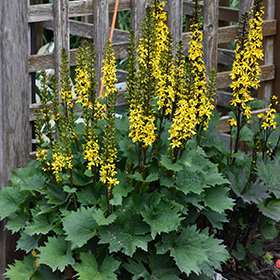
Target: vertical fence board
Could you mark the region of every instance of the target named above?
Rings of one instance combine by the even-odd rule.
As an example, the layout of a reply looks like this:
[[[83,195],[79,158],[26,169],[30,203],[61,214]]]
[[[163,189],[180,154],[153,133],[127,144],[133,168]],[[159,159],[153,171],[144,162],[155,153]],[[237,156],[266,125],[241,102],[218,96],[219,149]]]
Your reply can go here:
[[[264,56],[265,54],[264,63],[267,64],[273,64],[275,59],[274,56],[274,38],[273,36],[269,36],[264,39]],[[264,91],[261,97],[261,99],[265,100],[267,102],[267,106],[270,102],[270,98],[273,94],[273,81],[269,81],[264,83],[263,91],[264,89]],[[275,0],[267,0],[263,2],[267,5],[265,5],[266,11],[265,16],[264,14],[265,19],[274,19],[275,17]]]
[[[54,42],[55,46],[54,51],[54,65],[55,73],[57,81],[60,81],[60,62],[61,52],[63,48],[65,49],[68,56],[69,58],[69,50],[70,46],[69,37],[69,1],[67,0],[53,0],[54,25]],[[60,88],[60,83],[58,83],[59,85],[59,90]]]
[[[276,51],[276,50],[280,50],[280,2],[279,0],[275,0],[275,10],[276,14],[275,17],[277,20],[277,29],[278,31],[275,37],[274,52],[275,58],[274,56],[275,72],[275,77],[273,87],[273,92],[278,98],[279,101],[280,99],[280,51]]]
[[[174,46],[176,45],[178,41],[182,38],[182,33],[183,13],[183,1],[181,0],[169,0],[168,3],[168,18],[167,22],[169,29],[169,30],[173,37]],[[174,52],[176,52],[176,50],[174,47]]]
[[[93,10],[94,36],[93,40],[95,45],[96,59],[95,63],[96,75],[96,80],[98,83],[97,89],[97,93],[99,93],[100,83],[101,85],[100,80],[102,76],[101,70],[102,66],[102,61],[105,57],[105,46],[106,42],[109,38],[109,1],[107,0],[93,0]]]
[[[146,11],[146,0],[130,0],[131,6],[131,27],[135,32],[136,42],[138,43],[139,41],[140,31],[142,20],[144,19]]]
[[[243,0],[239,1],[239,21],[242,15],[243,14],[248,11],[249,11],[251,6],[253,2],[253,0]]]
[[[217,70],[218,45],[218,29],[219,7],[219,1],[217,0],[205,0],[204,3],[204,24],[203,28],[204,34],[204,54],[206,70],[206,75],[208,79],[209,76],[209,72],[213,69]]]
[[[1,62],[0,67],[0,189],[6,186],[10,178],[11,171],[17,168],[26,166],[30,149],[29,105],[28,78],[28,31],[27,4],[27,0],[0,0],[0,58]],[[5,266],[9,263],[13,263],[13,259],[20,257],[14,252],[15,248],[15,236],[13,236],[7,231],[3,231],[5,220],[0,222],[0,280],[6,279],[2,274],[5,272]]]

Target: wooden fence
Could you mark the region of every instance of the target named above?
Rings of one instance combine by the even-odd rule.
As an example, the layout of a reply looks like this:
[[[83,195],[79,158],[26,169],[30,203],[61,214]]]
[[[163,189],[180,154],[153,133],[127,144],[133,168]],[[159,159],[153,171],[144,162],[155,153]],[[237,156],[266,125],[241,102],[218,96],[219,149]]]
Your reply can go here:
[[[53,0],[53,4],[29,5],[28,10],[28,23],[39,23],[39,27],[54,31],[55,51],[49,54],[33,55],[29,57],[29,73],[51,68],[55,69],[57,78],[59,78],[59,61],[61,49],[65,48],[70,56],[70,65],[75,65],[77,50],[69,48],[69,34],[89,39],[93,39],[96,47],[96,62],[97,76],[97,81],[100,81],[102,61],[104,54],[104,46],[109,37],[109,13],[113,12],[115,0],[76,1],[60,0]],[[207,73],[213,68],[219,70],[218,65],[231,66],[234,58],[233,50],[219,48],[219,45],[234,41],[237,35],[237,25],[220,27],[218,22],[237,22],[242,14],[250,9],[252,0],[240,1],[240,10],[219,6],[219,0],[205,0],[203,7],[204,27],[204,48]],[[261,68],[262,72],[261,79],[263,86],[258,92],[257,98],[269,102],[273,89],[273,81],[275,77],[274,52],[274,35],[276,35],[275,0],[265,0],[266,13],[263,27],[265,60]],[[191,16],[192,7],[191,1],[181,0],[165,0],[165,9],[168,13],[168,26],[174,37],[174,43],[181,38],[187,47],[190,40],[190,32],[182,33],[183,15]],[[138,38],[141,22],[145,14],[145,8],[152,1],[140,0],[120,0],[118,11],[131,10],[131,26],[135,31]],[[218,107],[226,107],[232,95],[225,90],[231,83],[229,71],[219,71],[217,75],[217,103]],[[113,40],[113,46],[116,58],[119,59],[127,57],[128,37],[128,32],[116,29]],[[72,20],[68,18],[86,16],[93,15],[93,24]],[[226,115],[222,120],[219,130],[225,132],[230,130]],[[30,108],[30,121],[34,121],[34,111],[41,105],[33,104]],[[120,91],[117,103],[121,105],[127,102]],[[118,71],[117,75],[120,77],[120,81],[124,80],[124,71]]]
[[[59,0],[53,0],[53,4],[39,4],[40,0],[0,0],[0,36],[1,40],[0,49],[1,62],[0,67],[0,170],[1,188],[5,186],[9,179],[11,170],[25,165],[31,149],[31,136],[30,122],[34,121],[34,110],[40,107],[40,104],[32,104],[31,92],[34,87],[34,73],[43,69],[55,69],[56,77],[59,78],[59,62],[61,50],[65,48],[70,57],[70,65],[75,65],[77,49],[70,49],[69,39],[70,34],[93,40],[95,44],[96,54],[97,81],[100,81],[102,60],[104,56],[104,50],[105,44],[109,37],[110,15],[114,8],[115,0],[81,0],[77,1]],[[224,65],[223,69],[229,70],[234,58],[234,52],[226,48],[220,48],[229,42],[234,41],[237,35],[237,26],[229,26],[228,22],[237,22],[241,15],[249,9],[253,0],[240,0],[239,10],[219,5],[219,0],[204,0],[203,10],[204,22],[204,41],[205,61],[208,73],[212,68],[219,70],[217,74],[217,104],[219,108],[224,108],[232,96],[226,90],[231,83],[229,71],[221,71],[219,65]],[[280,96],[280,73],[276,71],[280,66],[274,58],[275,44],[280,48],[280,37],[277,33],[277,21],[275,17],[276,8],[280,8],[279,0],[263,0],[266,9],[263,29],[265,58],[261,66],[262,74],[261,79],[263,86],[258,92],[257,98],[262,99],[268,102],[272,93]],[[181,0],[166,0],[165,9],[168,13],[168,25],[176,43],[181,38],[187,47],[190,40],[190,33],[182,31],[183,15],[191,16],[191,1]],[[35,55],[32,49],[32,31],[34,25],[53,31],[55,48],[53,53]],[[136,32],[139,39],[140,25],[145,13],[146,6],[150,4],[151,0],[120,0],[118,11],[131,10],[131,26]],[[128,32],[116,29],[113,38],[113,47],[117,60],[128,56]],[[5,263],[9,262],[7,256],[15,256],[7,248],[8,234],[2,232],[0,227],[0,274],[4,272]],[[225,132],[229,130],[228,117],[224,116],[218,129]],[[81,17],[93,15],[93,24],[72,19],[75,17]],[[117,101],[119,105],[126,103],[121,91]],[[117,71],[121,81],[125,80],[125,71]],[[31,1],[36,5],[30,5]]]

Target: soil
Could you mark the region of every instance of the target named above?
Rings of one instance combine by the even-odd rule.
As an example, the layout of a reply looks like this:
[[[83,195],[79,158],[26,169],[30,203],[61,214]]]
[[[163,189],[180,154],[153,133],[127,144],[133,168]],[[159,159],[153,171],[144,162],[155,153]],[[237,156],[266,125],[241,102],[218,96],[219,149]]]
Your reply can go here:
[[[257,268],[255,272],[248,270],[244,271],[235,264],[234,260],[228,264],[224,265],[223,270],[225,271],[220,272],[225,279],[232,280],[280,280],[280,268],[276,268],[276,262],[280,257],[280,226],[278,223],[277,227],[278,231],[278,237],[272,240],[264,240],[264,255],[266,252],[270,252],[272,256],[272,264],[270,265],[266,264],[263,260],[263,258],[254,258],[252,255],[250,259],[256,262]]]

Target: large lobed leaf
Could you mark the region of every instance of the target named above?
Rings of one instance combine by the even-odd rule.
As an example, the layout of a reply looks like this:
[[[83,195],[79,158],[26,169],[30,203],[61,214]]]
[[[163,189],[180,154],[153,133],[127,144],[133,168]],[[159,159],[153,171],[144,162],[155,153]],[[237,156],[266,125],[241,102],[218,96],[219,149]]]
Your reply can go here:
[[[71,241],[72,243],[72,249],[77,247],[81,247],[91,238],[96,234],[96,230],[98,229],[98,225],[92,215],[95,213],[94,208],[88,208],[82,207],[77,210],[77,212],[73,211],[66,215],[66,217],[62,219],[63,224],[63,228],[67,235],[66,240]]]
[[[34,274],[35,266],[35,259],[31,254],[25,257],[23,262],[21,261],[15,260],[15,261],[14,265],[9,265],[9,267],[4,275],[9,279],[14,280],[30,280],[33,274]]]
[[[71,265],[75,263],[75,259],[72,256],[71,249],[71,245],[68,241],[67,243],[62,235],[58,237],[48,237],[48,241],[46,242],[44,247],[39,247],[38,249],[40,253],[41,254],[38,254],[39,259],[39,263],[48,265],[54,272],[57,268],[61,271],[63,271],[67,265]]]
[[[205,233],[201,233],[197,231],[196,226],[192,226],[184,229],[178,237],[176,233],[172,234],[164,234],[163,236],[162,243],[157,243],[156,245],[158,254],[164,254],[169,251],[171,256],[173,257],[179,269],[184,272],[188,275],[192,272],[199,274],[203,272],[202,265],[207,262],[207,273],[209,273],[209,267],[219,268],[220,262],[225,261],[229,256],[224,246],[220,245],[221,241],[210,236]]]
[[[259,160],[257,163],[257,173],[259,177],[267,186],[269,191],[273,193],[277,199],[280,199],[280,171],[279,173],[280,167],[280,163],[278,159],[277,159],[273,162],[269,162],[265,163],[264,161]]]
[[[180,221],[184,218],[180,218],[180,213],[177,213],[179,209],[167,202],[161,201],[157,206],[153,207],[154,206],[150,207],[145,206],[145,210],[140,212],[143,217],[145,222],[146,222],[150,225],[151,229],[151,235],[153,239],[155,238],[156,234],[160,234],[162,232],[168,233],[169,232],[177,229],[180,224]]]
[[[129,256],[133,255],[137,248],[141,248],[142,250],[147,251],[148,250],[147,245],[150,240],[151,242],[151,235],[147,234],[149,230],[149,226],[145,222],[141,221],[139,217],[135,214],[131,212],[130,217],[128,217],[124,220],[117,220],[112,224],[105,226],[101,227],[99,231],[100,237],[99,244],[104,244],[109,243],[109,249],[110,253],[113,252],[118,252],[120,251]]]
[[[113,257],[111,256],[107,257],[107,255],[99,268],[95,257],[90,251],[87,253],[81,253],[80,257],[81,259],[81,263],[77,263],[73,265],[73,268],[78,272],[79,280],[117,280],[117,276],[114,272],[119,268],[120,262],[113,259]]]
[[[147,261],[146,266],[144,266],[143,262],[139,260],[135,261],[130,259],[129,262],[123,265],[125,269],[134,275],[132,279],[133,280],[143,279],[148,280],[177,280],[181,279],[177,276],[181,273],[176,267],[173,262],[168,255],[154,255],[150,255]],[[148,263],[149,270],[146,269]]]
[[[16,186],[8,186],[1,189],[0,194],[0,214],[1,220],[19,210],[19,205],[24,202],[27,196],[26,192],[20,190],[20,187]]]
[[[177,174],[176,183],[177,189],[183,191],[186,195],[191,192],[200,195],[205,189],[213,186],[220,185],[229,184],[228,180],[224,178],[222,174],[218,172],[217,166],[209,161],[200,150],[192,150],[185,152],[179,162],[184,166],[184,170],[183,170]]]

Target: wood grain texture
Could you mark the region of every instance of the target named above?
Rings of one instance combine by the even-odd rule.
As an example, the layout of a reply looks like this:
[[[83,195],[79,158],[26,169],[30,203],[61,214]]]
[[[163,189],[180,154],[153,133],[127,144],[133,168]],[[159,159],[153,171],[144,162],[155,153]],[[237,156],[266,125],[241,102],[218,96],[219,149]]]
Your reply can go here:
[[[63,47],[66,51],[66,53],[69,57],[69,50],[70,46],[69,37],[69,1],[67,0],[53,0],[54,25],[54,63],[55,75],[58,82],[59,87],[59,91],[61,89],[60,82],[60,73],[61,69],[60,64],[61,58],[61,54]]]
[[[254,0],[241,0],[243,1],[239,1],[239,19],[240,19],[242,15],[246,12],[250,11],[251,6]]]
[[[269,36],[265,38],[264,39],[264,64],[274,64],[275,58],[274,48],[275,44],[274,36]],[[264,83],[260,92],[260,94],[259,98],[266,101],[266,105],[268,106],[270,102],[270,98],[273,94],[273,81],[269,81],[265,83]],[[265,0],[264,2],[265,12],[264,16],[267,20],[274,19],[275,17],[275,0]]]
[[[204,19],[203,31],[204,43],[204,59],[206,70],[206,75],[207,79],[209,78],[209,74],[212,69],[214,69],[217,71],[218,48],[218,22],[219,4],[218,0],[205,0],[204,3],[204,15],[203,13]]]
[[[29,52],[28,33],[27,10],[27,0],[1,0],[0,3],[0,66],[0,190],[7,185],[11,175],[11,171],[21,167],[25,167],[28,161],[28,157],[30,149],[31,136],[29,122],[29,95],[28,56]],[[3,231],[3,227],[6,221],[4,219],[0,224],[0,280],[6,279],[3,275],[6,265],[14,262],[14,258],[19,258],[18,253],[14,253],[16,240],[8,231]]]
[[[146,11],[146,7],[147,3],[146,0],[130,0],[131,8],[131,28],[135,31],[135,35],[137,44],[138,44],[141,31],[140,28],[141,28],[142,20],[144,19]]]
[[[80,22],[75,20],[69,20],[69,30],[70,34],[89,39],[93,39],[94,35],[93,24],[84,22]],[[129,32],[123,30],[117,29],[114,30],[113,43],[128,41],[129,36]],[[40,26],[48,30],[54,30],[54,25],[52,20],[48,21],[44,21],[40,22]]]
[[[95,64],[96,74],[96,81],[98,84],[97,89],[97,93],[99,92],[100,84],[101,84],[100,80],[102,76],[101,69],[103,64],[102,61],[105,57],[105,47],[106,43],[109,38],[109,1],[107,0],[93,0],[93,24],[94,36],[93,41],[95,46],[96,58]]]
[[[183,13],[183,1],[181,0],[169,0],[167,5],[168,11],[168,13],[167,24],[170,32],[173,36],[173,45],[175,46],[182,37],[182,33]],[[174,53],[176,53],[176,48],[174,48]]]
[[[218,30],[218,43],[225,43],[230,42],[235,40],[237,35],[238,35],[238,27],[236,26],[228,26],[226,27],[220,27]],[[263,35],[264,37],[269,36],[276,35],[277,31],[277,21],[274,19],[270,20],[264,20],[263,25]]]
[[[52,4],[43,4],[41,5],[33,5],[28,8],[28,23],[53,20]],[[93,7],[92,1],[83,0],[77,1],[69,2],[69,15],[72,19],[72,17],[85,16],[92,15],[92,11]],[[219,7],[219,20],[230,21],[238,22],[238,10],[226,7]],[[118,11],[133,9],[133,2],[137,5],[145,0],[120,0]],[[191,1],[183,0],[183,13],[191,17],[192,6],[191,5]],[[114,6],[115,0],[109,0],[109,11],[110,13],[114,11]],[[167,4],[169,1],[163,1]],[[151,0],[148,4],[151,5]],[[166,6],[167,11],[169,6]],[[202,11],[203,9],[203,3],[202,5]]]
[[[260,81],[269,81],[274,79],[275,77],[275,66],[273,65],[264,65],[260,66],[261,70],[261,74]],[[216,85],[217,89],[221,88],[225,88],[229,86],[231,84],[230,71],[225,71],[227,72],[221,72],[217,73],[217,80],[216,78],[217,83]]]

